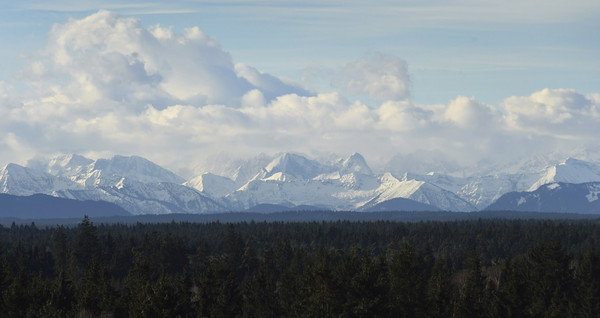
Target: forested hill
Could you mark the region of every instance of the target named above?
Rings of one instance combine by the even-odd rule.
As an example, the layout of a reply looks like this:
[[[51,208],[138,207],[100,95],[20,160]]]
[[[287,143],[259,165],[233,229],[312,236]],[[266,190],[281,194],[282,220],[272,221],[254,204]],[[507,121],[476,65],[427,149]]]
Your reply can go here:
[[[379,317],[597,317],[600,313],[600,263],[599,259],[600,225],[597,221],[493,220],[406,223],[385,221],[371,222],[304,222],[180,223],[95,224],[85,217],[78,226],[40,228],[32,224],[0,227],[0,281],[1,285],[0,310],[5,317],[46,316],[59,317],[102,316],[195,317],[199,316],[248,317],[331,317],[348,316]]]

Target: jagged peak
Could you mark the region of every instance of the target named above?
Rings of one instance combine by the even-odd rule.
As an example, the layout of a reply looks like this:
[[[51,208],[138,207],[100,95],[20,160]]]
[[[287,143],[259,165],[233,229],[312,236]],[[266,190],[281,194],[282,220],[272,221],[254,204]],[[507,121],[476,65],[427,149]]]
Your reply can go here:
[[[342,161],[342,168],[345,173],[352,172],[367,174],[372,174],[372,170],[371,170],[363,156],[359,153],[355,152],[346,159]]]
[[[124,176],[145,183],[152,182],[167,182],[179,184],[185,182],[185,179],[162,167],[145,158],[137,156],[126,156],[116,155],[109,159],[99,159],[94,162],[92,170],[99,170],[103,171],[108,175],[113,175]]]
[[[292,177],[300,179],[311,179],[324,172],[324,168],[319,162],[309,159],[302,155],[286,152],[288,153],[283,153],[274,158],[263,170],[265,174],[262,178],[267,178],[274,174],[281,172]]]
[[[62,155],[58,155],[50,158],[50,163],[55,163],[60,164],[63,166],[75,164],[80,165],[84,165],[93,163],[93,160],[78,154],[64,154]]]
[[[310,161],[309,159],[302,155],[297,154],[289,152],[284,152],[286,153],[281,153],[274,158],[265,168],[266,171],[271,172],[273,168],[280,166],[284,166],[292,162],[304,161]]]
[[[30,176],[33,172],[34,171],[30,168],[13,163],[10,163],[6,165],[0,170],[3,174],[9,173],[7,174],[30,174]]]

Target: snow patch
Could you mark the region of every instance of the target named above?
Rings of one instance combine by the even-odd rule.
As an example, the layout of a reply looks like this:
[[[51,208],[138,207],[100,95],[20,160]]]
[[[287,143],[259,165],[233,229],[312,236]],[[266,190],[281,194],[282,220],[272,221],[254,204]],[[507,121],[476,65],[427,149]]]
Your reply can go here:
[[[123,189],[124,185],[125,178],[123,177],[115,186],[116,188],[120,190],[121,189]]]
[[[590,203],[595,201],[598,200],[598,195],[600,192],[600,191],[589,191],[591,192],[586,195],[586,198],[588,201]]]

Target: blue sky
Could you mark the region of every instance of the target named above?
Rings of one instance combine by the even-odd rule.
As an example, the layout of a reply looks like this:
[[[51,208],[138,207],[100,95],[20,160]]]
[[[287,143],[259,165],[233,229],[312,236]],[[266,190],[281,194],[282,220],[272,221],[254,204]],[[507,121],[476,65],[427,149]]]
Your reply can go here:
[[[129,152],[180,168],[185,165],[180,155],[164,155],[177,150],[198,161],[202,155],[238,149],[242,155],[283,151],[297,151],[310,154],[362,152],[368,159],[382,163],[391,158],[421,151],[440,153],[451,160],[473,165],[490,158],[514,159],[526,152],[544,153],[593,150],[600,120],[600,1],[523,0],[519,1],[205,1],[49,1],[5,1],[0,12],[0,114],[5,116],[0,122],[0,162],[25,161],[28,157],[63,152],[76,152],[93,156]],[[150,143],[141,141],[149,134],[160,136]]]
[[[243,62],[266,72],[299,80],[307,68],[337,68],[374,50],[403,58],[408,63],[414,101],[424,103],[446,103],[458,95],[473,96],[484,102],[495,104],[509,96],[526,94],[545,88],[573,88],[582,93],[595,92],[600,85],[600,60],[598,56],[600,49],[600,19],[600,4],[596,1],[528,1],[298,1],[176,1],[162,2],[140,1],[13,1],[3,5],[1,32],[3,65],[0,69],[1,77],[6,80],[27,62],[25,58],[43,47],[53,23],[63,23],[70,18],[82,18],[100,9],[107,9],[124,15],[137,17],[145,27],[157,24],[179,30],[196,25],[209,35],[217,38],[224,50],[230,52],[235,62]],[[322,84],[316,89],[323,90],[329,89]]]

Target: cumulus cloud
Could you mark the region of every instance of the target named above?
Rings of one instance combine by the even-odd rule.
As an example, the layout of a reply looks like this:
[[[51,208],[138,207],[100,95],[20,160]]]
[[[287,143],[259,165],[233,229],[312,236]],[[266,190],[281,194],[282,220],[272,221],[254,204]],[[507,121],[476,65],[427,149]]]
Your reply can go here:
[[[508,124],[515,130],[530,130],[541,134],[578,135],[596,127],[600,119],[599,107],[600,105],[594,95],[585,96],[571,89],[545,89],[524,97],[512,97],[508,98],[504,101],[503,106],[508,112],[507,117]]]
[[[235,62],[215,39],[194,26],[179,33],[167,27],[144,28],[137,19],[122,17],[108,11],[101,11],[86,18],[56,25],[51,31],[46,49],[20,75],[32,88],[20,97],[5,82],[0,84],[0,162],[23,160],[36,154],[71,152],[86,154],[137,154],[173,168],[189,168],[200,158],[225,151],[241,155],[254,155],[262,152],[297,151],[305,153],[326,152],[344,154],[361,152],[371,161],[384,161],[395,156],[396,161],[440,163],[438,159],[426,161],[409,154],[418,153],[439,157],[455,166],[473,165],[485,158],[507,160],[528,154],[594,146],[600,130],[600,94],[585,95],[569,89],[545,89],[526,96],[511,96],[496,106],[488,105],[473,98],[460,96],[444,105],[419,105],[409,98],[409,78],[406,63],[397,57],[376,53],[346,65],[335,80],[341,91],[315,94],[245,64]],[[374,103],[353,99],[364,94]]]
[[[347,64],[333,79],[333,85],[342,89],[343,93],[365,95],[378,100],[399,100],[409,98],[409,79],[407,63],[403,60],[397,57],[376,52],[356,61]]]
[[[492,129],[497,125],[501,117],[499,111],[493,107],[479,102],[473,98],[468,98],[463,96],[459,96],[454,100],[449,103],[445,110],[443,115],[445,119],[455,124],[463,129],[471,130]]]
[[[269,100],[271,100],[279,96],[283,93],[303,95],[309,95],[308,91],[293,84],[289,84],[277,77],[260,71],[252,67],[242,63],[235,64],[235,71],[237,76],[246,80],[260,90],[263,95]]]
[[[22,76],[35,83],[52,81],[67,83],[61,87],[61,93],[71,101],[91,103],[107,99],[121,103],[129,103],[130,107],[151,104],[159,108],[177,103],[238,105],[241,97],[252,89],[260,89],[271,95],[304,92],[295,86],[284,83],[276,77],[256,70],[241,72],[237,70],[229,53],[223,50],[216,39],[207,35],[197,27],[191,27],[178,34],[171,29],[156,25],[148,29],[142,27],[138,19],[123,17],[108,11],[101,11],[85,18],[55,25],[51,30],[47,46],[41,59],[35,60]]]

